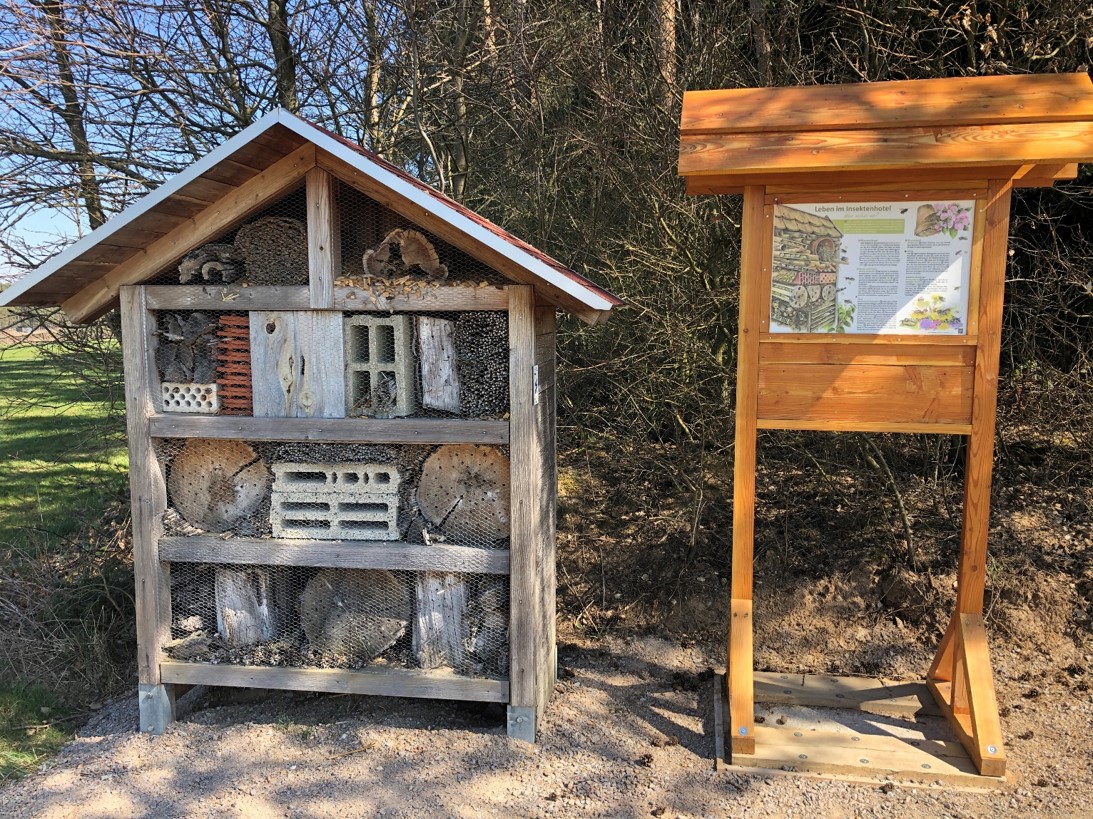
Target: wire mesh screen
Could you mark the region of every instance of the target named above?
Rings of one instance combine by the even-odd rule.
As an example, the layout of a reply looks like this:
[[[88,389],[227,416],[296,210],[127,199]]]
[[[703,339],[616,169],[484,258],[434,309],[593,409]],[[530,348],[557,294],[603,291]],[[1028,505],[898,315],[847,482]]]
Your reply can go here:
[[[506,677],[508,673],[508,578],[481,574],[238,565],[205,563],[172,563],[171,568],[171,639],[165,646],[166,654],[174,660],[247,665],[357,669],[369,667],[448,668],[460,674],[478,677]]]
[[[297,538],[320,540],[397,541],[414,544],[443,543],[480,549],[508,549],[510,530],[509,458],[506,448],[472,444],[380,446],[376,445],[257,442],[215,439],[157,439],[154,444],[167,478],[168,507],[163,520],[165,534]]]
[[[188,253],[177,263],[165,269],[150,280],[150,284],[245,284],[253,286],[287,286],[308,284],[308,264],[306,188],[300,187],[247,219],[241,224]]]
[[[160,311],[157,315],[156,365],[162,384],[162,405],[165,412],[253,415],[263,417],[429,417],[504,418],[509,410],[508,316],[503,310],[409,314],[270,311]]]
[[[474,286],[500,286],[509,283],[503,276],[472,257],[345,183],[338,182],[335,193],[341,229],[341,247],[342,269],[337,284],[344,286],[423,287],[440,283]]]

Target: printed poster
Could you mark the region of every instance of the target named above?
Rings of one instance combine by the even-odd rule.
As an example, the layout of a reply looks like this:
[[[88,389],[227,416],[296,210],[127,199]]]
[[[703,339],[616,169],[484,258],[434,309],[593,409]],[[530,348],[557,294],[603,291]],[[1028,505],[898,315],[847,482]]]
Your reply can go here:
[[[795,204],[774,206],[771,313],[770,332],[795,333],[824,333],[964,335],[966,328],[974,200],[964,201]]]

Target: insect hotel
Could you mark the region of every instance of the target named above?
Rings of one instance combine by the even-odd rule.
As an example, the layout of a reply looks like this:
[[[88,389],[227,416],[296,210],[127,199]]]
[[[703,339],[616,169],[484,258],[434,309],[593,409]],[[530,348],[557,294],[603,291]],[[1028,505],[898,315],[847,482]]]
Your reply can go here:
[[[172,720],[180,686],[215,685],[506,702],[509,734],[531,741],[555,680],[555,319],[558,308],[592,324],[604,320],[619,300],[503,230],[366,151],[282,110],[268,115],[56,257],[4,294],[12,305],[61,305],[70,321],[89,322],[120,304],[128,418],[142,730],[158,733]]]
[[[679,170],[691,195],[743,194],[731,588],[727,675],[714,702],[728,706],[716,738],[735,764],[839,773],[867,772],[920,777],[1002,776],[1007,768],[984,622],[991,477],[1011,196],[1016,187],[1046,187],[1077,176],[1077,162],[1093,160],[1093,83],[1079,75],[999,76],[791,88],[749,88],[687,92],[683,102]],[[921,703],[903,701],[879,681],[753,673],[753,556],[757,431],[773,429],[951,434],[968,437],[956,606],[922,686],[923,698],[945,716],[966,754],[927,754],[927,745],[889,736],[860,737],[843,732],[796,732],[755,720],[755,701],[821,705],[853,704],[895,714],[917,713]]]

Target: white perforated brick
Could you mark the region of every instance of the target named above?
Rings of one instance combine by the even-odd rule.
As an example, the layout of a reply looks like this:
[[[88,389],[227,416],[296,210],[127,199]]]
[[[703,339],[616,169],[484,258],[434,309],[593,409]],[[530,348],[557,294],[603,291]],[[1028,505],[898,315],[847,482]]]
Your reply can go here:
[[[161,384],[163,412],[215,414],[219,412],[220,406],[217,383],[198,384],[194,383],[164,382]]]

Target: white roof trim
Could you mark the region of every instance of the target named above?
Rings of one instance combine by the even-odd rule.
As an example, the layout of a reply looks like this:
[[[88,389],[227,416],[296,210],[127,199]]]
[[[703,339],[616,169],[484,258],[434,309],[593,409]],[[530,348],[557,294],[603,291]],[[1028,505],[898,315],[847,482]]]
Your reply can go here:
[[[44,280],[65,265],[75,260],[92,247],[103,242],[122,228],[128,225],[235,152],[278,122],[277,111],[264,116],[194,163],[190,165],[155,189],[110,218],[107,222],[69,246],[34,270],[25,274],[0,295],[0,305],[6,304]]]
[[[515,246],[493,232],[410,183],[370,160],[365,156],[285,110],[277,111],[281,123],[312,142],[318,147],[357,169],[378,183],[448,223],[453,227],[513,261],[539,278],[597,311],[611,310],[614,303],[574,281],[540,259]]]

